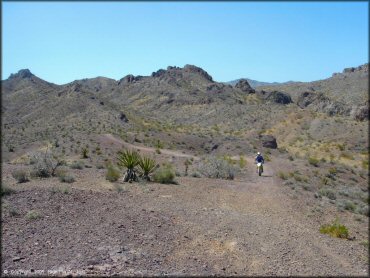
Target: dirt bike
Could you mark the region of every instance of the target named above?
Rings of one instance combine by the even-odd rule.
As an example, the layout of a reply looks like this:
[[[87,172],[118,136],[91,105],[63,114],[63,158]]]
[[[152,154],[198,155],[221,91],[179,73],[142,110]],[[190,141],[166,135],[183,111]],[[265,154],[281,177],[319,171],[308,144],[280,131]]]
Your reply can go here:
[[[257,165],[257,171],[259,176],[261,176],[261,175],[263,172],[263,163],[262,162],[258,162]]]

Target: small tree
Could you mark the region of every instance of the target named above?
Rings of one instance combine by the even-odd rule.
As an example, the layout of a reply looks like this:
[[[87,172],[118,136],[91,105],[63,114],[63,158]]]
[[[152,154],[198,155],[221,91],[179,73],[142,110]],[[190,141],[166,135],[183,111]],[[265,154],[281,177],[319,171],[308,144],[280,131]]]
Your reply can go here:
[[[117,156],[118,162],[118,166],[122,167],[127,169],[123,179],[124,182],[128,182],[137,181],[137,176],[135,171],[135,167],[139,164],[140,158],[139,154],[135,151],[131,151],[127,150],[125,151],[119,151]]]

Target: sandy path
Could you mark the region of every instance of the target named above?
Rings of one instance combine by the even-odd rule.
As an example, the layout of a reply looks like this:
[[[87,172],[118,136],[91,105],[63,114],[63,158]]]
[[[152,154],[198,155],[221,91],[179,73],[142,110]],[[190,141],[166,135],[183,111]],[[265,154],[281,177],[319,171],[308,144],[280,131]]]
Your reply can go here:
[[[148,152],[155,153],[157,149],[150,147],[139,146],[137,145],[131,144],[113,136],[112,134],[106,134],[102,135],[107,139],[117,143],[127,148],[140,150]],[[178,157],[188,158],[192,158],[195,160],[199,160],[199,158],[195,156],[178,151],[171,150],[165,149],[160,149],[161,153],[166,155]]]

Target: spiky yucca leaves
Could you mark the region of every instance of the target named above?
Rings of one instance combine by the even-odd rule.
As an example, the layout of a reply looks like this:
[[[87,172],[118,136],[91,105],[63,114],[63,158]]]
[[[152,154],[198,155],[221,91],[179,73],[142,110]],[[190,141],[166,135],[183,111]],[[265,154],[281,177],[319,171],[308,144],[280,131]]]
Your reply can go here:
[[[135,171],[135,167],[139,164],[140,158],[139,154],[135,151],[126,150],[124,151],[119,151],[118,154],[117,158],[118,162],[117,164],[122,167],[127,168],[127,170],[124,177],[124,182],[129,181],[129,182],[138,180]]]
[[[142,157],[144,158],[140,158],[139,162],[140,172],[141,176],[148,181],[150,181],[150,176],[154,171],[157,167],[158,165],[155,160],[148,157]]]

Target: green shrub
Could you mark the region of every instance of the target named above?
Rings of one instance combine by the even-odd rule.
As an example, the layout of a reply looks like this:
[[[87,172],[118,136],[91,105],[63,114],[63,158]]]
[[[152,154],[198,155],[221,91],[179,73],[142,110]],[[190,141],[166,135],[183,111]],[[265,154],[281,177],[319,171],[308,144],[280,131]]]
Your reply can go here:
[[[74,161],[70,166],[71,169],[78,169],[80,170],[84,168],[84,163],[81,161]]]
[[[174,181],[175,176],[175,172],[172,168],[171,165],[165,164],[167,165],[163,165],[158,169],[156,170],[153,176],[154,181],[159,183],[166,184],[176,184],[175,179]]]
[[[1,186],[1,196],[9,195],[15,192],[14,189],[11,188],[7,185],[2,183]]]
[[[201,175],[197,172],[193,172],[191,175],[192,177],[197,178],[201,178]]]
[[[327,234],[333,237],[341,238],[345,238],[346,240],[349,236],[349,234],[348,230],[345,225],[340,224],[337,218],[333,223],[333,224],[322,225],[320,228],[320,233]]]
[[[115,182],[119,179],[120,175],[120,171],[115,167],[111,164],[108,164],[107,169],[106,175],[106,179],[111,182]]]
[[[67,183],[72,183],[76,180],[75,179],[74,175],[66,173],[65,175],[59,176],[59,180],[62,182]]]
[[[23,183],[29,181],[29,173],[24,169],[17,169],[19,170],[14,170],[12,173],[13,178],[15,178],[16,179],[18,183]]]
[[[356,209],[356,204],[349,200],[346,200],[344,203],[344,209],[354,212]]]
[[[309,157],[308,160],[309,164],[314,166],[317,167],[318,167],[319,163],[319,160],[317,158],[313,157]]]
[[[336,200],[336,194],[332,189],[326,188],[321,188],[319,191],[319,195],[322,196],[324,196],[332,200]]]
[[[189,175],[188,174],[188,169],[191,164],[192,166],[192,164],[191,160],[187,159],[186,159],[184,163],[185,169],[185,176]]]
[[[32,210],[30,211],[26,214],[26,218],[30,220],[34,220],[40,218],[41,218],[41,216],[39,212]]]
[[[241,155],[239,159],[239,166],[242,170],[246,165],[247,163],[244,157],[244,156]]]
[[[284,180],[287,180],[288,179],[288,175],[285,173],[281,171],[278,172],[278,177]]]

